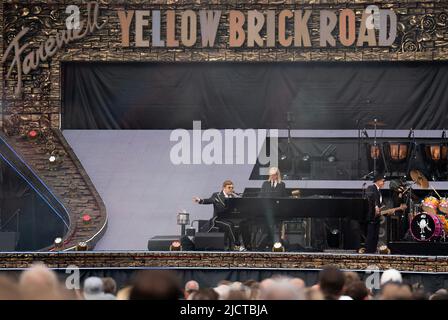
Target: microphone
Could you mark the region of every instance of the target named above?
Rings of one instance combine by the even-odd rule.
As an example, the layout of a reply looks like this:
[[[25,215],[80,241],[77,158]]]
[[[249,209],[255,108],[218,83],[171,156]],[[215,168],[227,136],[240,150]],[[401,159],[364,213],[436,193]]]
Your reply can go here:
[[[413,128],[411,128],[409,133],[408,138],[410,139],[413,133]]]

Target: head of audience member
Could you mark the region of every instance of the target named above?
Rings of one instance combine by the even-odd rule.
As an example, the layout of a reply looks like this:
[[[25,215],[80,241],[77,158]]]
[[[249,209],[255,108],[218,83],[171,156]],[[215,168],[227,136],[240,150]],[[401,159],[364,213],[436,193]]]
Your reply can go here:
[[[218,293],[214,290],[210,288],[204,288],[202,289],[198,289],[197,291],[191,292],[193,293],[189,296],[188,300],[217,300],[220,298],[219,297]]]
[[[337,268],[333,266],[326,266],[319,274],[319,287],[326,300],[337,300],[341,297],[345,282],[345,278],[343,272]]]
[[[354,281],[350,283],[349,284],[349,285],[345,287],[345,295],[350,297],[354,300],[365,300],[369,299],[369,289],[368,289],[363,281],[357,280],[359,281]]]
[[[280,183],[282,180],[280,170],[276,167],[271,167],[269,170],[269,176],[268,181],[273,182],[275,182]]]
[[[229,180],[225,180],[223,183],[222,187],[222,191],[227,195],[232,194],[234,191],[234,186],[233,182]]]
[[[175,273],[165,270],[145,270],[139,272],[134,279],[132,289],[131,288],[129,299],[132,300],[178,300],[182,295],[182,291]]]
[[[191,280],[185,284],[184,293],[184,298],[187,299],[188,299],[189,295],[199,290],[199,284],[197,281]]]
[[[410,288],[412,292],[412,299],[415,300],[428,300],[429,296],[425,291],[425,289],[422,283],[415,283],[410,286]]]
[[[305,299],[308,300],[324,300],[324,297],[322,293],[318,287],[316,286],[311,286],[313,287],[306,288],[305,291]]]
[[[114,295],[114,297],[117,293],[117,286],[116,282],[113,278],[109,277],[104,277],[106,278],[102,278],[104,289],[104,293]]]
[[[129,300],[130,294],[132,287],[130,286],[128,286],[121,289],[117,292],[116,299],[119,300]]]
[[[358,273],[351,271],[345,271],[347,272],[343,272],[345,280],[344,287],[344,289],[350,285],[355,282],[360,281],[360,277],[359,277]]]
[[[44,264],[35,264],[29,269],[25,271],[20,275],[19,282],[19,290],[22,296],[26,300],[57,300],[62,298],[62,291],[56,273],[49,269]]]
[[[280,278],[270,281],[264,280],[260,288],[260,292],[259,299],[262,300],[305,300],[305,292],[304,288],[300,289],[296,286],[290,282],[290,279],[284,278]]]
[[[394,282],[388,282],[382,287],[381,292],[379,298],[381,300],[409,300],[413,299],[412,292],[409,286],[400,283]]]
[[[218,286],[213,289],[218,295],[219,298],[217,299],[222,300],[227,300],[231,290],[229,285],[225,284],[219,284]]]
[[[380,282],[381,286],[391,282],[394,283],[401,284],[403,281],[401,273],[398,270],[394,269],[387,269],[381,276]]]
[[[439,289],[433,294],[429,297],[429,300],[448,300],[448,291],[445,289]]]
[[[84,298],[87,300],[112,300],[116,298],[114,296],[110,294],[106,294],[104,291],[104,286],[103,281],[101,278],[97,277],[89,277],[84,281],[83,292]]]
[[[259,296],[260,288],[260,283],[254,280],[249,280],[243,283],[250,291],[249,300],[257,300]]]
[[[300,290],[304,290],[306,286],[304,280],[303,280],[299,278],[291,278],[289,281],[291,285],[295,286],[296,288]]]
[[[21,299],[20,291],[19,290],[18,284],[9,278],[8,277],[0,276],[0,300],[17,300]]]

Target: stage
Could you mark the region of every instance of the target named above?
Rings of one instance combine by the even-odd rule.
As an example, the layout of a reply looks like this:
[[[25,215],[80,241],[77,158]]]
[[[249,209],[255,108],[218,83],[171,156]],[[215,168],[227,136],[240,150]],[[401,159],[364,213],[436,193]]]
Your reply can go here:
[[[301,277],[306,283],[311,285],[316,282],[318,273],[326,265],[334,265],[346,271],[355,271],[364,279],[376,272],[380,272],[392,268],[399,270],[403,275],[405,281],[423,283],[427,289],[448,286],[448,256],[381,255],[330,253],[293,253],[255,252],[191,252],[185,251],[175,252],[123,251],[94,251],[96,252],[10,253],[0,253],[2,273],[15,274],[37,262],[42,262],[58,272],[60,278],[65,278],[74,273],[69,268],[79,267],[81,279],[93,275],[114,277],[119,284],[127,284],[136,271],[144,269],[171,269],[177,272],[181,281],[196,279],[204,285],[213,286],[222,280],[243,281],[251,279],[260,280],[277,275],[285,275]]]
[[[381,270],[393,268],[403,272],[418,273],[448,273],[448,256],[385,255],[363,254],[326,253],[260,252],[208,252],[186,251],[173,252],[163,251],[112,251],[78,252],[74,252],[4,253],[0,253],[1,269],[16,269],[25,268],[36,262],[44,262],[51,268],[61,269],[73,264],[82,269],[158,268],[187,269],[233,269],[237,270],[245,269],[296,270],[317,270],[329,264],[335,265],[345,270],[364,271],[375,267]]]

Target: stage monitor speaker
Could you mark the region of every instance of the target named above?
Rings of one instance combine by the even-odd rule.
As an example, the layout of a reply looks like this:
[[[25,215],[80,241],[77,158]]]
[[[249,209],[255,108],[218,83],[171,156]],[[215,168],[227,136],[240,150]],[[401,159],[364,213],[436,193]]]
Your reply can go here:
[[[14,232],[0,232],[0,251],[3,252],[11,252],[16,251],[17,240],[18,238],[18,233]]]
[[[171,245],[173,241],[178,241],[180,240],[180,236],[176,235],[169,235],[165,236],[155,236],[148,241],[148,250],[151,251],[169,251],[170,249],[170,245]]]
[[[205,251],[219,250],[223,251],[225,249],[224,238],[224,233],[220,232],[214,232],[208,233],[198,232],[196,234],[194,242],[196,250]]]

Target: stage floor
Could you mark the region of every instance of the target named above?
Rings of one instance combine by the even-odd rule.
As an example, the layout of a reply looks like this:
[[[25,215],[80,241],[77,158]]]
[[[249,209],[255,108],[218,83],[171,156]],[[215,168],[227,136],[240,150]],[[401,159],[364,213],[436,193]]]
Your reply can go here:
[[[196,252],[188,251],[174,252],[126,251],[107,251],[79,252],[68,252],[0,253],[0,270],[22,269],[30,266],[36,262],[42,262],[55,269],[66,269],[70,264],[85,269],[125,269],[134,268],[139,269],[148,268],[197,269],[258,269],[281,270],[318,270],[327,265],[334,265],[344,270],[362,271],[373,270],[383,270],[394,268],[400,271],[410,273],[448,273],[448,256],[384,255],[362,254],[326,253],[285,253],[263,252]]]

